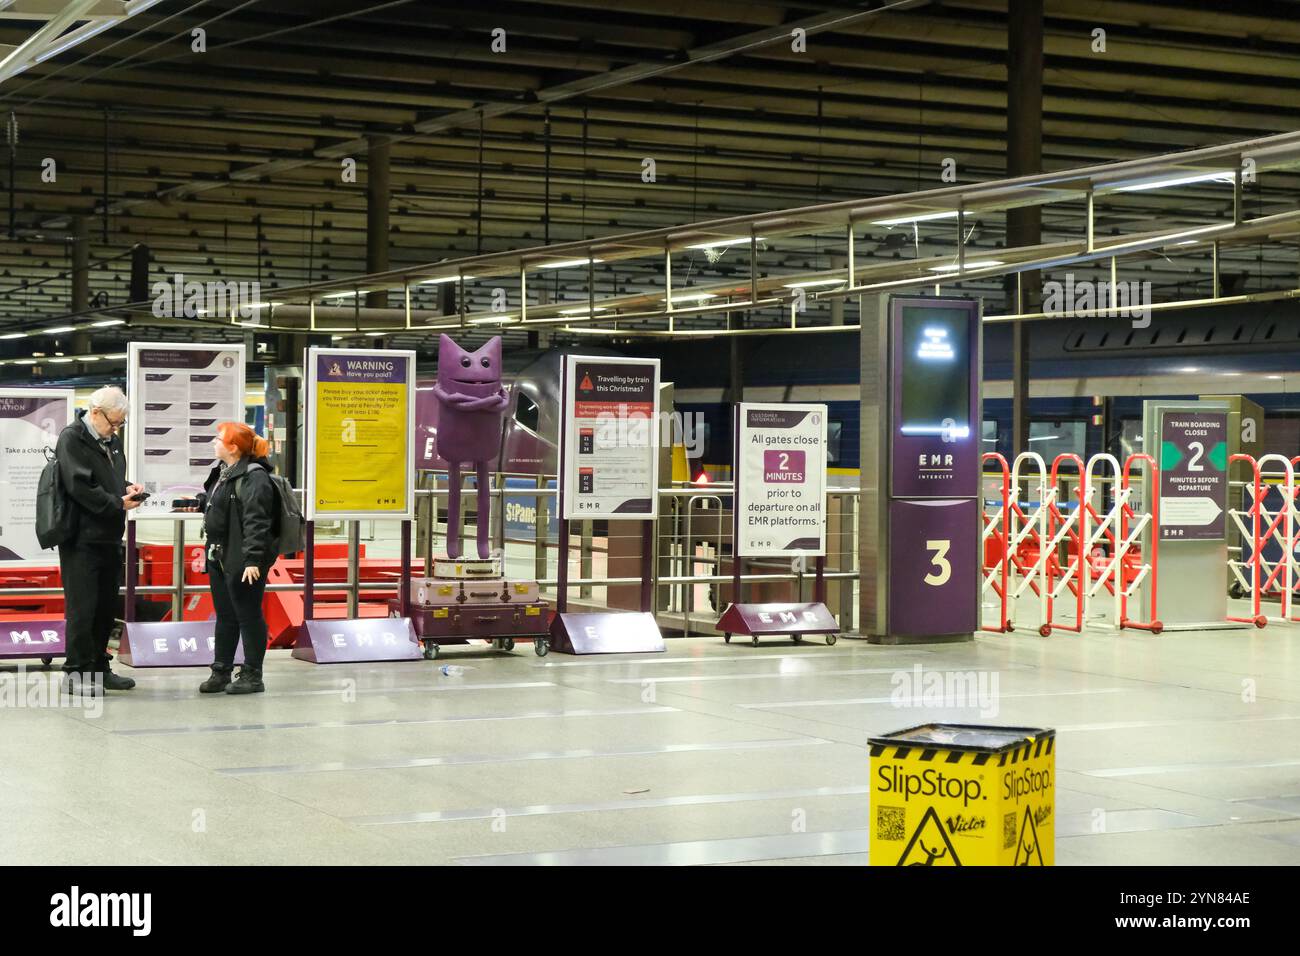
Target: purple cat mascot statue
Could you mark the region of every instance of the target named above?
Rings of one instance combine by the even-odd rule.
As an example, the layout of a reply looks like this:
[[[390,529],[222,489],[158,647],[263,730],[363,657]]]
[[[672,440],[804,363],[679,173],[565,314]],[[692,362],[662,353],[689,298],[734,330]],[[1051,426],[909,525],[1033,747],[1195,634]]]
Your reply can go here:
[[[489,558],[490,498],[489,464],[500,452],[502,415],[509,401],[501,382],[501,337],[494,337],[477,351],[469,354],[444,333],[440,337],[438,371],[434,394],[440,405],[436,442],[438,455],[449,465],[448,557],[455,559],[461,557],[460,519],[461,463],[474,463],[477,480],[477,541],[479,558]]]

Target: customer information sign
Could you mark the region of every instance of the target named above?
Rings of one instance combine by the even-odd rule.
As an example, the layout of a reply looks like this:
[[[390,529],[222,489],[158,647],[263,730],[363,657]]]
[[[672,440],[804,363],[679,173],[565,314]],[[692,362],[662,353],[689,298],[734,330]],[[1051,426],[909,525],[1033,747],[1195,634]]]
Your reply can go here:
[[[244,422],[244,346],[178,343],[130,343],[128,354],[128,395],[132,406],[127,425],[128,480],[141,483],[151,497],[127,515],[132,520],[163,517],[202,521],[202,514],[189,510],[216,460],[211,446],[219,425],[227,421]]]
[[[741,403],[738,407],[736,470],[738,544],[737,553],[746,557],[780,555],[823,555],[825,551],[825,521],[824,500],[826,481],[827,407],[823,405]]]
[[[414,394],[416,355],[414,351],[310,348],[307,358],[308,433],[308,466],[306,476],[307,519],[312,520],[378,518],[413,519],[415,415]]]
[[[73,418],[74,391],[70,389],[13,389],[0,389],[0,486],[5,491],[0,496],[0,564],[31,564],[48,565],[56,561],[55,553],[42,550],[36,537],[35,526],[38,481],[47,461],[45,451],[55,449],[60,432]]]

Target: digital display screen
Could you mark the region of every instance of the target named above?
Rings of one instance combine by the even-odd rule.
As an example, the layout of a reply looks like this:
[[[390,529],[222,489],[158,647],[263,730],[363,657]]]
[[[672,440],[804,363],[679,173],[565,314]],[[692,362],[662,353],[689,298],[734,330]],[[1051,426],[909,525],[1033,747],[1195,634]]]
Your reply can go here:
[[[902,311],[901,334],[902,368],[895,371],[902,374],[901,432],[906,435],[950,435],[957,439],[969,437],[970,409],[970,313],[965,309],[934,307],[904,307]]]

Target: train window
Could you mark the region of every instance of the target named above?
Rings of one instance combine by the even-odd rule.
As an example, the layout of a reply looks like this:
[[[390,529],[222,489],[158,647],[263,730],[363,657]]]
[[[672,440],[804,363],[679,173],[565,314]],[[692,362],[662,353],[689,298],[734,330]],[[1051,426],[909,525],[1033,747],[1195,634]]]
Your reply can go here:
[[[515,413],[515,419],[518,423],[535,432],[539,432],[540,418],[540,410],[538,404],[521,391],[518,396],[518,400]]]
[[[1086,422],[1082,420],[1058,420],[1054,421],[1030,421],[1030,450],[1040,454],[1048,464],[1059,454],[1074,453],[1086,458]]]
[[[843,426],[842,421],[831,420],[827,421],[827,463],[833,466],[841,460],[841,450]]]

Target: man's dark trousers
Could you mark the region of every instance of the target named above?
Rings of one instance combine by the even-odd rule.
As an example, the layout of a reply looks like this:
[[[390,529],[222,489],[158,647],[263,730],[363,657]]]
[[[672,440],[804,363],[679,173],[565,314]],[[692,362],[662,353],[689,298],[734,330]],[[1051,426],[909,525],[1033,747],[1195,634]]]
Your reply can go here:
[[[74,544],[59,547],[60,568],[64,584],[67,652],[63,666],[65,672],[99,672],[107,668],[110,661],[106,647],[121,604],[118,592],[123,564],[123,559],[120,546],[111,544],[80,546]]]

